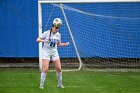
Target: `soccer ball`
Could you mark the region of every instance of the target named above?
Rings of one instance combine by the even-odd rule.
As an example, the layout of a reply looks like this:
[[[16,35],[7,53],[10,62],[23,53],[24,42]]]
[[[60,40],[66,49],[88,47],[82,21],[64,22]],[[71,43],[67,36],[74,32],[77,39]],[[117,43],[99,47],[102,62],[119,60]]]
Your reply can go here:
[[[60,27],[62,24],[62,20],[59,18],[55,18],[53,21],[53,25],[57,27]]]

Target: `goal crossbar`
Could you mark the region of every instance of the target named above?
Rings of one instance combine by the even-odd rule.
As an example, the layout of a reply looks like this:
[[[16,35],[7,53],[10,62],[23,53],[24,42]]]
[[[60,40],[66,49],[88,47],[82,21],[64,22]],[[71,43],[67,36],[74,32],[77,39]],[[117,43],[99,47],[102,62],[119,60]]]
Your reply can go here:
[[[39,3],[101,3],[114,2],[140,2],[140,0],[38,0]]]

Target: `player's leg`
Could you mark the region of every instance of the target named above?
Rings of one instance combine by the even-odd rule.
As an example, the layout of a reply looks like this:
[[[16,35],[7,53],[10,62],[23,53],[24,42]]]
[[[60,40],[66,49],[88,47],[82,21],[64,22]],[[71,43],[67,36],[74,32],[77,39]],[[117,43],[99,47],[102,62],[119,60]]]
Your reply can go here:
[[[40,80],[40,88],[43,89],[44,88],[44,84],[47,74],[49,67],[49,62],[51,62],[47,59],[42,59],[42,70]]]
[[[58,83],[57,87],[64,88],[63,84],[62,83],[62,74],[61,65],[59,57],[58,59],[54,61],[54,65],[55,65],[56,72]]]

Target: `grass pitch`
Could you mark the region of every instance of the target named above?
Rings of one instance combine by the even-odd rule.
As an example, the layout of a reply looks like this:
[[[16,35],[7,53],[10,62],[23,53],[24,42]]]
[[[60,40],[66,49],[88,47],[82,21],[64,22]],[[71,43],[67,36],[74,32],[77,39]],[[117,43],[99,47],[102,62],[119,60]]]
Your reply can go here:
[[[37,87],[39,87],[40,73],[37,69],[7,69],[4,68],[0,69],[0,93],[140,93],[140,72],[95,72],[87,71],[69,72],[63,72],[63,82],[65,87],[66,88],[62,89],[56,87],[57,83],[56,76],[55,72],[49,72],[47,78],[45,82],[45,89],[43,90],[41,90]]]

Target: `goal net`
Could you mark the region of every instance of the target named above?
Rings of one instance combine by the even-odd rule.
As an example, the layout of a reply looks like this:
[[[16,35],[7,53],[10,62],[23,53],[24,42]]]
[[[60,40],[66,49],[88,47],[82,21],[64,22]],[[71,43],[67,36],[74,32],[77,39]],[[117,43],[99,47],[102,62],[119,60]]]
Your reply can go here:
[[[59,1],[60,0],[55,1],[55,0],[46,1],[40,0],[39,3],[39,11],[38,9],[39,17],[39,34],[51,28],[53,19],[56,18],[61,18],[63,21],[63,25],[59,30],[60,34],[61,32],[62,42],[70,42],[70,46],[66,47],[58,47],[58,49],[61,60],[63,70],[76,70],[85,69],[92,70],[96,69],[100,70],[109,69],[139,69],[140,67],[140,11],[140,4],[139,2],[135,2],[133,0],[129,1],[130,0],[126,0],[126,2],[113,2],[113,0],[109,2],[104,1],[100,0],[96,3],[89,0],[90,2],[83,0],[83,2],[73,2],[75,1],[68,2],[69,0],[63,1],[65,0]],[[53,61],[50,65],[50,68],[53,68]],[[40,58],[40,66],[41,64],[41,56]],[[40,50],[42,46],[40,43]],[[114,0],[117,1],[119,0]]]

